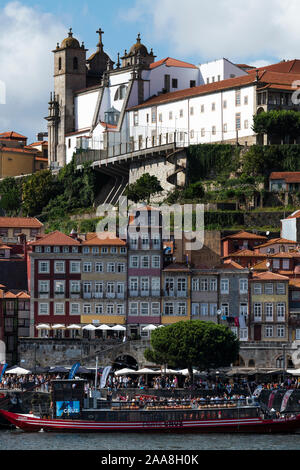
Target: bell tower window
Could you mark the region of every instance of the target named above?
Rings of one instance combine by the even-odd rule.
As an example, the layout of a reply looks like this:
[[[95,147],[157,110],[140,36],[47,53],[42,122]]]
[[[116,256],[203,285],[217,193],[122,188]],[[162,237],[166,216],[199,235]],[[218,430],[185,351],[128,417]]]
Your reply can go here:
[[[79,58],[75,57],[73,59],[73,68],[74,70],[78,70],[78,59]]]
[[[58,69],[61,70],[62,68],[62,58],[60,57],[58,61]]]

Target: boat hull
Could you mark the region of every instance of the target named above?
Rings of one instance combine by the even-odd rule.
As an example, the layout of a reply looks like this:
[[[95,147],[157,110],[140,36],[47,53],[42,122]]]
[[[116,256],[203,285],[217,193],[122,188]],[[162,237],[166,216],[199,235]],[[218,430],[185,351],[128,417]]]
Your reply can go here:
[[[6,411],[0,410],[1,415],[12,424],[26,432],[37,432],[41,430],[48,432],[57,432],[80,433],[87,432],[91,433],[102,432],[160,432],[175,432],[224,433],[293,433],[300,429],[300,415],[294,417],[266,420],[259,418],[212,420],[179,421],[175,422],[168,421],[146,422],[102,422],[81,420],[63,419],[44,419],[31,416],[12,413]]]

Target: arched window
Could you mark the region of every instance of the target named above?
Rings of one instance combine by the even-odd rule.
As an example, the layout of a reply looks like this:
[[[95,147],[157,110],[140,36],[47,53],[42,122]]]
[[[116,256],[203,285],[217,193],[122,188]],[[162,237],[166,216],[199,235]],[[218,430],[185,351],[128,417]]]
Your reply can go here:
[[[60,57],[58,61],[58,67],[60,71],[62,68],[62,58]]]
[[[125,97],[127,86],[125,85],[121,85],[117,90],[114,97],[114,101],[121,100],[123,100]]]
[[[255,367],[255,362],[252,358],[250,361],[249,359],[248,367]]]
[[[78,59],[79,58],[75,57],[73,59],[73,68],[74,70],[78,70]]]

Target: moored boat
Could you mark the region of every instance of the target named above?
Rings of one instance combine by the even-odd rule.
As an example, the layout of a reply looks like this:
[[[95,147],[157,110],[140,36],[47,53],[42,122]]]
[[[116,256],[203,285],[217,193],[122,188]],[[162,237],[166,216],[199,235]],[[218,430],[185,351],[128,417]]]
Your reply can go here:
[[[51,416],[42,416],[27,415],[0,410],[0,414],[10,423],[26,432],[37,432],[41,430],[48,432],[123,432],[175,432],[230,433],[292,433],[300,429],[300,415],[284,415],[279,413],[275,416],[262,409],[254,398],[242,401],[233,402],[229,400],[222,403],[204,404],[197,400],[172,401],[168,400],[160,401],[148,400],[141,396],[130,402],[104,400],[100,397],[85,398],[84,389],[84,381],[76,380],[53,381],[53,404]]]
[[[107,412],[107,420],[79,419],[66,418],[60,419],[43,418],[34,416],[18,414],[0,410],[0,412],[10,423],[26,432],[37,432],[42,430],[46,432],[114,432],[128,431],[139,432],[181,432],[224,433],[282,433],[286,432],[290,433],[295,432],[300,428],[300,415],[288,417],[281,417],[273,419],[266,419],[260,416],[254,416],[246,417],[226,418],[202,417],[201,410],[191,412],[183,414],[171,408],[164,413],[152,413],[146,410],[144,412],[129,410],[121,416],[119,412],[111,410]],[[250,410],[256,411],[255,407]]]

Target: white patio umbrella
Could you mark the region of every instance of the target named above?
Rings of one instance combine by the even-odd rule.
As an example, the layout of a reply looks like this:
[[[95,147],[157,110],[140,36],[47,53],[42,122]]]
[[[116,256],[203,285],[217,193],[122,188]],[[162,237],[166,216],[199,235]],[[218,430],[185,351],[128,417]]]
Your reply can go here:
[[[133,370],[134,369],[125,368],[123,369],[121,369],[115,372],[115,375],[122,375],[133,374],[137,374],[137,371]]]
[[[55,329],[53,330],[58,329],[64,329],[66,328],[65,325],[61,324],[56,324],[52,326],[52,329]]]
[[[150,331],[158,329],[156,328],[158,327],[152,324],[149,325],[146,325],[148,326],[142,328],[142,331]]]
[[[5,373],[10,374],[22,375],[26,375],[31,373],[31,371],[18,366],[11,369],[7,369],[5,372]]]
[[[103,324],[105,325],[102,325],[98,327],[97,326],[97,330],[107,331],[113,329],[107,325]]]
[[[179,371],[178,372],[178,373],[182,373],[181,374],[186,376],[190,374],[189,373],[188,369],[184,369]],[[193,369],[193,374],[199,374],[199,371],[195,369]]]
[[[66,328],[69,329],[80,330],[81,328],[81,326],[74,324],[70,325]]]
[[[51,328],[52,327],[48,324],[40,324],[36,326],[36,329],[40,330],[41,329],[50,330]]]
[[[288,369],[287,372],[289,374],[296,376],[300,376],[300,369]]]
[[[97,328],[93,325],[90,324],[85,326],[81,329],[84,330],[91,331],[95,331]]]
[[[138,374],[160,374],[160,371],[156,371],[148,368],[142,368],[137,371]]]
[[[165,372],[167,374],[175,374],[173,375],[177,374],[181,374],[180,375],[182,374],[181,371],[170,369],[167,368]]]
[[[116,331],[126,331],[126,328],[123,326],[119,325],[115,325],[115,326],[111,328],[111,330]]]

